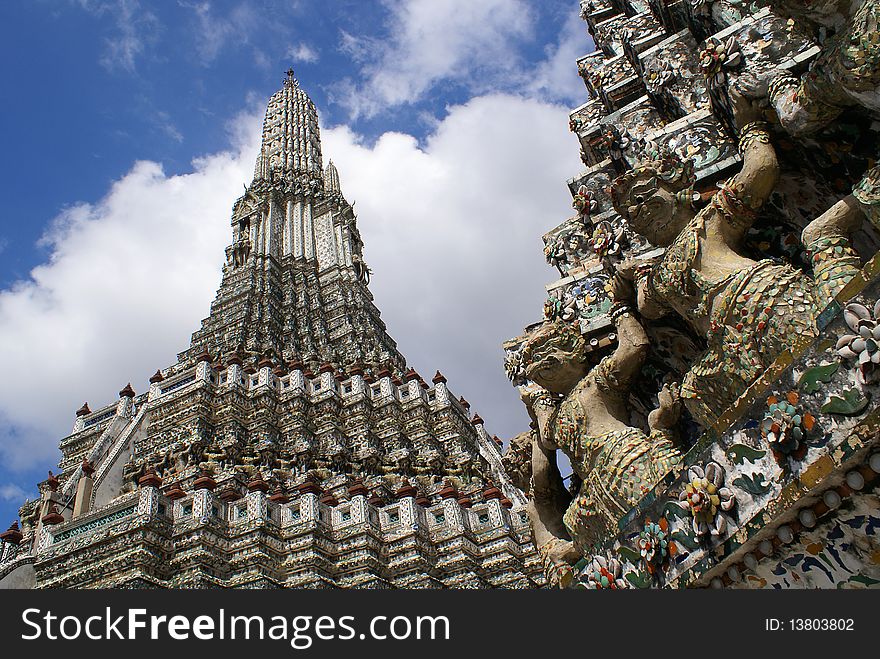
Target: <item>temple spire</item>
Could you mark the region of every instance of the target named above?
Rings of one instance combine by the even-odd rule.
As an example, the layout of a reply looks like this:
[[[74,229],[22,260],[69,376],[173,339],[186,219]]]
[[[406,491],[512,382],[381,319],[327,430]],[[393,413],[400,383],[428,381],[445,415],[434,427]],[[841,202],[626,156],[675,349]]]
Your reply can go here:
[[[341,191],[338,171],[331,158],[324,172],[324,188],[326,193],[337,193]]]
[[[254,180],[271,179],[275,176],[288,177],[304,174],[317,178],[323,177],[323,169],[317,111],[314,104],[305,91],[301,88],[292,68],[287,70],[280,89],[270,98],[263,125],[261,150],[256,162]]]

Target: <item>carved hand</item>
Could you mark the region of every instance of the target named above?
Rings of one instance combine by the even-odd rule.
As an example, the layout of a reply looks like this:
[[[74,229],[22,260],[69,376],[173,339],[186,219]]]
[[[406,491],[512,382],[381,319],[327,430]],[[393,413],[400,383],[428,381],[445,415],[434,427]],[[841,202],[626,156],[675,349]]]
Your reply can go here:
[[[572,566],[582,557],[571,541],[566,541],[558,538],[554,538],[540,547],[539,551],[542,557],[543,569],[551,587],[566,588],[570,585],[574,578]]]
[[[729,95],[737,128],[740,129],[744,126],[752,122],[761,120],[763,117],[763,112],[756,102],[746,97],[736,86],[729,88]]]
[[[635,302],[634,275],[634,271],[622,271],[619,269],[614,275],[611,282],[611,300],[616,303]]]
[[[681,411],[681,406],[680,389],[678,383],[666,383],[662,388],[658,395],[659,407],[649,415],[649,426],[653,429],[668,429],[675,425],[680,417]]]
[[[525,405],[528,412],[539,435],[544,443],[548,442],[549,437],[545,430],[546,426],[559,402],[558,398],[537,384],[532,383],[528,385],[520,388],[520,393],[521,399]]]

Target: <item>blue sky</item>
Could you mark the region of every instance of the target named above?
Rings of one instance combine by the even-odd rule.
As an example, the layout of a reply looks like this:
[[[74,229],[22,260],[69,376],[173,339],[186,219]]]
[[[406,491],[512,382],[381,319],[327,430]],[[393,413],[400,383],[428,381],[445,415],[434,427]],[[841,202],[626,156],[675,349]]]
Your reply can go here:
[[[206,312],[219,280],[231,202],[250,179],[264,105],[290,65],[320,110],[325,162],[330,158],[339,166],[344,193],[356,201],[366,258],[376,274],[371,288],[391,332],[412,364],[426,376],[443,369],[454,392],[468,397],[491,431],[507,438],[527,425],[515,392],[504,380],[499,343],[539,317],[544,286],[554,275],[542,261],[540,235],[567,217],[570,201],[563,181],[580,170],[577,142],[567,131],[567,111],[587,100],[574,60],[592,48],[576,1],[496,0],[278,1],[21,0],[0,3],[1,143],[0,168],[4,203],[0,215],[0,356],[8,370],[0,389],[0,527],[12,520],[19,504],[57,459],[57,441],[69,432],[74,410],[86,399],[94,408],[110,403],[129,379],[139,392],[154,369],[170,365]]]

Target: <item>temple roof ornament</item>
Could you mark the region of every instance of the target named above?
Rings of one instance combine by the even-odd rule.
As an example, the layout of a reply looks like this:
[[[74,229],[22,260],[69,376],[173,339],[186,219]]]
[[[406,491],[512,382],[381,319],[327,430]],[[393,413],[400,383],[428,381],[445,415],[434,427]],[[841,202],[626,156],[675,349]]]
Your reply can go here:
[[[297,88],[299,87],[299,83],[294,74],[293,68],[291,67],[285,72],[286,76],[282,81],[283,87],[290,87]]]
[[[324,188],[326,193],[337,193],[341,192],[340,180],[338,171],[331,158],[324,172]]]

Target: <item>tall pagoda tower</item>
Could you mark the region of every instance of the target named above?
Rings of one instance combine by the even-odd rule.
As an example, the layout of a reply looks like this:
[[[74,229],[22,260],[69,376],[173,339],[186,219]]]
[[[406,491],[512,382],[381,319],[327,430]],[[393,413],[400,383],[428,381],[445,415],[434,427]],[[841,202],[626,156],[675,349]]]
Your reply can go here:
[[[21,507],[19,520],[2,535],[0,587],[371,587],[535,587],[544,583],[525,511],[526,500],[503,469],[500,440],[489,436],[465,399],[453,396],[439,370],[429,384],[405,362],[373,302],[355,214],[342,192],[339,173],[331,161],[324,168],[316,107],[289,70],[282,86],[269,100],[253,181],[232,208],[232,243],[226,248],[222,282],[209,314],[175,364],[154,373],[149,391],[137,395],[128,384],[113,403],[92,411],[87,403],[77,412],[72,434],[61,441],[60,471],[39,484],[40,498]]]

